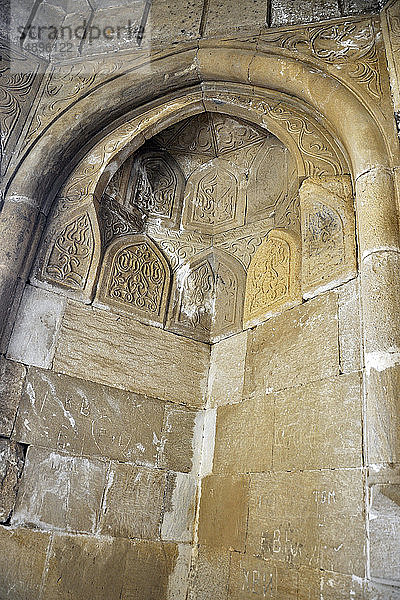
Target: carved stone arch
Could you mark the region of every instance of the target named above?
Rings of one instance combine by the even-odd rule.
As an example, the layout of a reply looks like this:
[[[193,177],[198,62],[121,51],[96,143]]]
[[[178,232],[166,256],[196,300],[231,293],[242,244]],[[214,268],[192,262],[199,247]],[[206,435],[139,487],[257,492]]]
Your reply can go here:
[[[69,297],[89,303],[93,297],[94,287],[97,277],[102,248],[97,205],[92,202],[88,202],[77,208],[68,210],[60,209],[59,203],[55,205],[49,218],[31,274],[31,281],[40,287],[47,289],[59,288]]]
[[[194,172],[188,179],[185,190],[185,203],[183,215],[183,224],[189,229],[194,229],[210,234],[219,233],[244,224],[245,210],[245,196],[243,188],[244,177],[232,163],[220,158],[215,158],[210,161]]]
[[[118,238],[110,244],[104,256],[96,297],[96,304],[106,305],[134,316],[140,320],[152,324],[164,324],[171,283],[170,267],[167,260],[156,244],[149,237],[142,235],[133,235]]]
[[[214,342],[223,337],[241,330],[245,281],[245,271],[239,262],[231,256],[219,250],[211,248],[195,256],[175,273],[168,320],[168,329],[207,342]]]
[[[267,236],[252,258],[247,275],[244,308],[244,327],[250,327],[264,320],[284,308],[301,303],[301,245],[300,238],[293,233],[280,229],[273,229]]]
[[[182,209],[185,180],[182,171],[176,160],[166,150],[146,150],[142,152],[140,150],[133,159],[132,169],[127,191],[127,203],[136,206],[151,218],[160,219],[168,225],[178,225]]]

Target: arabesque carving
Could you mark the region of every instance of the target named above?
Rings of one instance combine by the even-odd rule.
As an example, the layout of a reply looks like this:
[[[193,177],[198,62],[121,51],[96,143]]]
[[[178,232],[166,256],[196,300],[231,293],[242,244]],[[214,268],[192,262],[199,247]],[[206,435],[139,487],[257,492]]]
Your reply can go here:
[[[142,232],[144,228],[145,216],[137,207],[131,206],[128,210],[110,196],[105,193],[103,196],[99,211],[101,226],[101,230],[103,242],[103,246],[107,247],[110,242],[114,237]]]
[[[170,271],[167,261],[155,244],[149,238],[142,236],[130,236],[119,239],[108,248],[104,258],[97,296],[97,301],[117,308],[151,322],[163,323],[168,299],[170,283]]]
[[[244,325],[248,326],[269,316],[284,306],[291,305],[301,301],[300,280],[301,249],[299,239],[293,234],[280,229],[271,231],[258,249],[251,262],[247,274],[244,313]]]
[[[303,251],[302,256],[302,280],[303,290],[307,295],[322,287],[329,287],[347,279],[356,274],[355,226],[351,182],[349,177],[311,178],[304,181],[300,189]]]

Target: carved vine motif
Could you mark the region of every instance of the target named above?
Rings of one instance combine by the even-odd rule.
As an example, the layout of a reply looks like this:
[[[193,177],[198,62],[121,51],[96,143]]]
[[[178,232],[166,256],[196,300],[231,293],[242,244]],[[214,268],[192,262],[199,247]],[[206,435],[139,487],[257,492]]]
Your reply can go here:
[[[185,281],[183,289],[183,299],[177,322],[184,323],[193,329],[199,329],[206,333],[210,334],[213,316],[215,289],[215,277],[210,261],[206,260],[191,271]]]
[[[247,268],[249,267],[251,260],[257,249],[262,243],[265,237],[266,232],[242,237],[233,241],[229,240],[224,242],[220,242],[216,245],[225,251],[231,254],[243,264]]]
[[[397,54],[400,50],[400,7],[397,3],[388,9],[387,13],[388,17],[388,22],[390,33],[390,42],[392,47],[392,51]]]
[[[140,209],[151,214],[167,218],[172,218],[173,209],[178,185],[177,177],[173,169],[161,154],[155,155],[141,156],[137,161],[134,167],[136,178],[135,188],[133,192],[131,203],[135,205]]]
[[[44,270],[45,275],[50,279],[72,288],[83,289],[86,283],[94,250],[94,238],[89,215],[86,213],[77,218],[67,225],[57,237],[51,250],[50,255]]]
[[[99,212],[102,226],[101,230],[104,248],[108,245],[113,238],[118,236],[136,233],[143,231],[145,220],[144,214],[137,207],[130,207],[128,211],[118,202],[104,193]]]
[[[312,55],[330,65],[336,65],[343,66],[348,76],[367,89],[368,93],[377,101],[381,100],[382,92],[378,58],[375,42],[375,33],[373,23],[369,21],[352,22],[336,23],[323,26],[311,27],[298,31],[287,31],[283,33],[267,34],[264,38],[265,42],[277,44],[282,48],[292,51]]]
[[[128,304],[142,311],[160,316],[164,290],[166,285],[167,275],[165,267],[151,247],[145,242],[122,247],[115,255],[111,267],[111,274],[106,294],[113,300],[124,304]]]

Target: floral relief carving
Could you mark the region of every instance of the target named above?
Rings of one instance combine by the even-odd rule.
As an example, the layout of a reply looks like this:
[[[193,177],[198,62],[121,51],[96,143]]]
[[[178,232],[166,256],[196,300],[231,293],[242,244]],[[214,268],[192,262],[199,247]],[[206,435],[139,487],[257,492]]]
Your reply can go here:
[[[300,262],[300,243],[295,236],[282,230],[273,230],[258,249],[251,262],[247,274],[244,313],[244,320],[245,326],[268,316],[284,305],[297,302],[301,298],[299,278]]]
[[[133,206],[127,210],[118,202],[106,194],[104,194],[100,206],[99,214],[102,227],[101,228],[104,248],[106,247],[114,237],[141,232],[144,228],[145,216],[139,209]]]
[[[152,241],[143,236],[130,236],[116,241],[107,251],[104,259],[97,297],[98,301],[115,307],[154,322],[163,323],[169,291],[170,279],[170,273],[168,263],[162,254]]]

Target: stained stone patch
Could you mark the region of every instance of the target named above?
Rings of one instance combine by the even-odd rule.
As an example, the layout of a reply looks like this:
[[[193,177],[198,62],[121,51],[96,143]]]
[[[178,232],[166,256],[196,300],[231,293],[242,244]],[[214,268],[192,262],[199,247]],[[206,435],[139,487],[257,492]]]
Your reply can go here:
[[[191,582],[188,600],[209,600],[210,594],[214,600],[227,600],[229,574],[230,554],[228,550],[220,549],[211,547],[199,546],[198,553],[191,574]]]
[[[400,484],[387,484],[385,485],[373,485],[371,489],[370,506],[370,542],[371,572],[372,578],[399,586],[400,582],[400,566],[399,562],[400,546]]]
[[[21,445],[4,438],[0,438],[0,522],[7,522],[13,511],[24,464],[24,453]]]
[[[10,361],[0,357],[0,435],[10,436],[13,428],[16,414],[19,405],[25,372],[25,368],[18,363]]]

